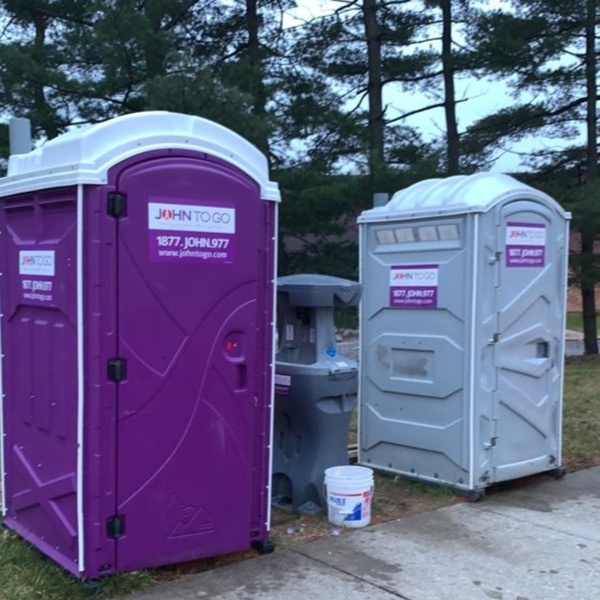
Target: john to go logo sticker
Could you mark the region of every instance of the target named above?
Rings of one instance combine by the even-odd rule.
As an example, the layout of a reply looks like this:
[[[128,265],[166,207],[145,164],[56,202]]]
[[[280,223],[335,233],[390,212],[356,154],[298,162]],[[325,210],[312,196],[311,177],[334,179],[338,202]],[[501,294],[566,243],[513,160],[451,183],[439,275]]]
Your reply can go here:
[[[54,277],[55,273],[55,250],[21,250],[19,253],[19,275],[30,275]]]
[[[233,262],[236,227],[236,209],[230,206],[213,206],[202,204],[183,204],[158,201],[148,203],[149,259],[154,262],[199,263],[220,263],[225,264]]]
[[[545,263],[546,231],[545,225],[541,224],[508,222],[506,228],[505,253],[505,265],[510,268],[527,267],[544,267]]]
[[[402,266],[391,266],[390,271],[390,308],[411,308],[432,309],[437,308],[437,300],[439,265],[406,265]]]

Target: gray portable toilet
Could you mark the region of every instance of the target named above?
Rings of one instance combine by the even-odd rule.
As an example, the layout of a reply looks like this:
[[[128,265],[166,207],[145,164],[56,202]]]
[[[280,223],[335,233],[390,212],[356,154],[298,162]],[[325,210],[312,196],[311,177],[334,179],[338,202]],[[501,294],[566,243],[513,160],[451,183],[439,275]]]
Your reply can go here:
[[[569,214],[547,195],[503,174],[482,173],[423,181],[395,194],[387,205],[365,211],[358,219],[360,230],[360,279],[363,286],[360,320],[359,431],[359,462],[372,467],[469,491],[477,499],[490,484],[546,471],[561,475],[561,428]]]

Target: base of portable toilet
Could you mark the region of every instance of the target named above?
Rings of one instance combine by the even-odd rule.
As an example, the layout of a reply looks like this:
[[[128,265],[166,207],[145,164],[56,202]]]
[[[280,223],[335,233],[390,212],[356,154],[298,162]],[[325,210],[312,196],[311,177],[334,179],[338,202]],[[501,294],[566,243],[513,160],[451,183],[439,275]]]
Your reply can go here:
[[[387,205],[363,212],[359,218],[362,296],[360,320],[359,462],[370,467],[479,494],[488,485],[543,472],[561,474],[562,396],[569,214],[545,194],[506,175],[483,173],[421,182],[395,194]]]
[[[149,112],[125,116],[61,136],[30,153],[10,157],[8,176],[0,180],[0,214],[2,386],[1,406],[2,522],[79,578],[90,578],[245,550],[253,544],[270,550],[270,456],[272,409],[276,234],[278,189],[268,178],[267,159],[247,141],[217,124],[196,117],[164,112]]]

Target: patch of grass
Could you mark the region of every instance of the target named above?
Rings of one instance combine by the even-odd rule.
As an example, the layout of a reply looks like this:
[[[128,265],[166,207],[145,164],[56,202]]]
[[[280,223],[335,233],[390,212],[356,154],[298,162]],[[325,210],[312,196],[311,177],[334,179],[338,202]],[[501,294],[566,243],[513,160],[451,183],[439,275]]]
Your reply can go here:
[[[7,529],[0,527],[0,600],[89,600],[90,592],[83,583],[73,577],[29,544]],[[113,597],[118,594],[126,594],[150,584],[153,580],[150,572],[138,572],[140,573],[119,575],[102,579],[94,591],[94,598],[100,599]]]
[[[358,330],[358,307],[354,306],[350,306],[348,307],[342,307],[336,308],[334,315],[335,324],[338,329]]]
[[[575,331],[579,332],[583,332],[583,318],[581,312],[568,312],[566,315],[566,329]],[[598,316],[597,319],[597,326],[600,326],[598,322]]]
[[[465,501],[454,490],[447,486],[429,484],[391,474],[375,473],[375,491],[373,503],[373,523],[380,523],[401,518],[422,512],[433,510],[459,502]]]
[[[567,312],[566,317],[566,329],[576,331],[582,332],[583,330],[582,316],[581,312]]]
[[[598,398],[598,390],[600,386],[600,357],[596,356],[572,358],[567,361],[565,372],[564,401],[563,408],[563,457],[565,466],[570,469],[583,468],[600,464],[600,404]]]
[[[326,513],[322,512],[308,515],[300,515],[294,512],[278,508],[273,508],[272,515],[272,521],[271,536],[277,547],[288,547],[297,546],[310,541],[324,537],[330,534],[333,527],[328,521]]]
[[[353,410],[349,427],[348,432],[348,442],[349,446],[357,445],[358,439],[358,405],[356,404]]]

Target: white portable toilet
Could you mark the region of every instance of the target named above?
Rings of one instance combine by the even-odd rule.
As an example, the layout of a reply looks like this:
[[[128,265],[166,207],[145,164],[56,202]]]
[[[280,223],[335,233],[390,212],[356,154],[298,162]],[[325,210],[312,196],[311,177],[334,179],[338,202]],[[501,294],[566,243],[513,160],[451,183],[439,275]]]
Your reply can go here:
[[[423,181],[395,194],[387,205],[365,211],[358,219],[360,234],[360,278],[363,288],[360,319],[359,435],[359,462],[374,468],[466,490],[475,499],[483,497],[484,488],[495,483],[547,471],[559,477],[565,472],[561,467],[561,442],[564,339],[569,222],[570,216],[549,196],[506,175],[484,173]]]

